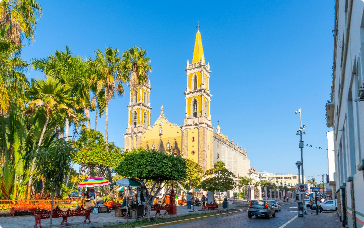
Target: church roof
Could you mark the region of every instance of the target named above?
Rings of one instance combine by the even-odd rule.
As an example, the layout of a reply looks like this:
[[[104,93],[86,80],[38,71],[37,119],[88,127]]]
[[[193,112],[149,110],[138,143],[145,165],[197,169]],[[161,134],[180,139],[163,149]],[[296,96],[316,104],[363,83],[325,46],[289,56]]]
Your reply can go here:
[[[198,31],[196,34],[196,36],[194,50],[193,56],[192,63],[195,63],[201,61],[202,56],[204,58],[203,46],[202,45],[201,33]]]

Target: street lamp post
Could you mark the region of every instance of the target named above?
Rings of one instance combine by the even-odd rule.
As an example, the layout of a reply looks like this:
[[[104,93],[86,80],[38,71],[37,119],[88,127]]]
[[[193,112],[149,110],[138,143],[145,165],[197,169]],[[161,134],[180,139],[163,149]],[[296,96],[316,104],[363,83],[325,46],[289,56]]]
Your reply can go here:
[[[303,160],[303,151],[304,143],[302,139],[303,134],[305,134],[305,132],[303,132],[303,129],[305,129],[305,125],[302,125],[301,108],[295,111],[297,112],[294,113],[298,114],[299,112],[300,116],[300,127],[296,134],[296,135],[300,135],[299,147],[301,151],[301,163],[302,177],[301,181],[302,179],[302,184],[304,184],[304,177]]]
[[[297,160],[296,165],[298,169],[298,185],[302,184],[301,183],[300,178],[300,171],[301,161],[298,161]]]

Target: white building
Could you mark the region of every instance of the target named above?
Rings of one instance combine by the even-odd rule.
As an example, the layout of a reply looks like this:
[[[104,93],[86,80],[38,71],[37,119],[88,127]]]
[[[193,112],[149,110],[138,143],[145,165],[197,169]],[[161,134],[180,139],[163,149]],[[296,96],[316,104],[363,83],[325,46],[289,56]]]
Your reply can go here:
[[[354,227],[361,227],[364,222],[364,181],[363,177],[364,159],[364,94],[363,89],[364,67],[364,2],[361,0],[336,0],[335,5],[335,26],[333,31],[334,39],[333,78],[331,89],[331,100],[326,106],[327,126],[333,128],[335,168],[334,176],[336,197],[338,200],[338,209],[343,226]]]
[[[325,182],[325,189],[326,193],[332,197],[334,200],[335,198],[335,183],[334,179],[335,171],[335,159],[334,140],[334,133],[333,131],[329,131],[328,133],[327,131],[327,146],[328,166],[328,177],[326,181]]]

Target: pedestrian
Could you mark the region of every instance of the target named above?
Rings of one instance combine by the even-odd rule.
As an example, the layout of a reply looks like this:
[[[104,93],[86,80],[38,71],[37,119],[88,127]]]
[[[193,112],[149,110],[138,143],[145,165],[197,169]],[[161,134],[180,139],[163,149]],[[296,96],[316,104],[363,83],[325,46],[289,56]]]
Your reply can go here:
[[[322,213],[322,209],[320,200],[318,200],[317,203],[317,205],[319,213]]]
[[[191,209],[191,194],[189,193],[187,193],[187,209]]]
[[[205,207],[206,199],[205,195],[203,195],[202,198],[202,203],[203,207]]]

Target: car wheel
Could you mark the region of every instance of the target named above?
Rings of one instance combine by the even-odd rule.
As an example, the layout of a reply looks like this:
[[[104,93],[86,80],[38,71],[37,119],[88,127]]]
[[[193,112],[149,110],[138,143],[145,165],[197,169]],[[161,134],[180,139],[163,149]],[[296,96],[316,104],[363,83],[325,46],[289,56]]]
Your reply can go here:
[[[273,217],[276,217],[276,214],[274,212]]]
[[[253,218],[251,217],[253,216],[248,214],[248,218]]]
[[[267,219],[271,219],[271,215],[268,214],[267,217]]]

